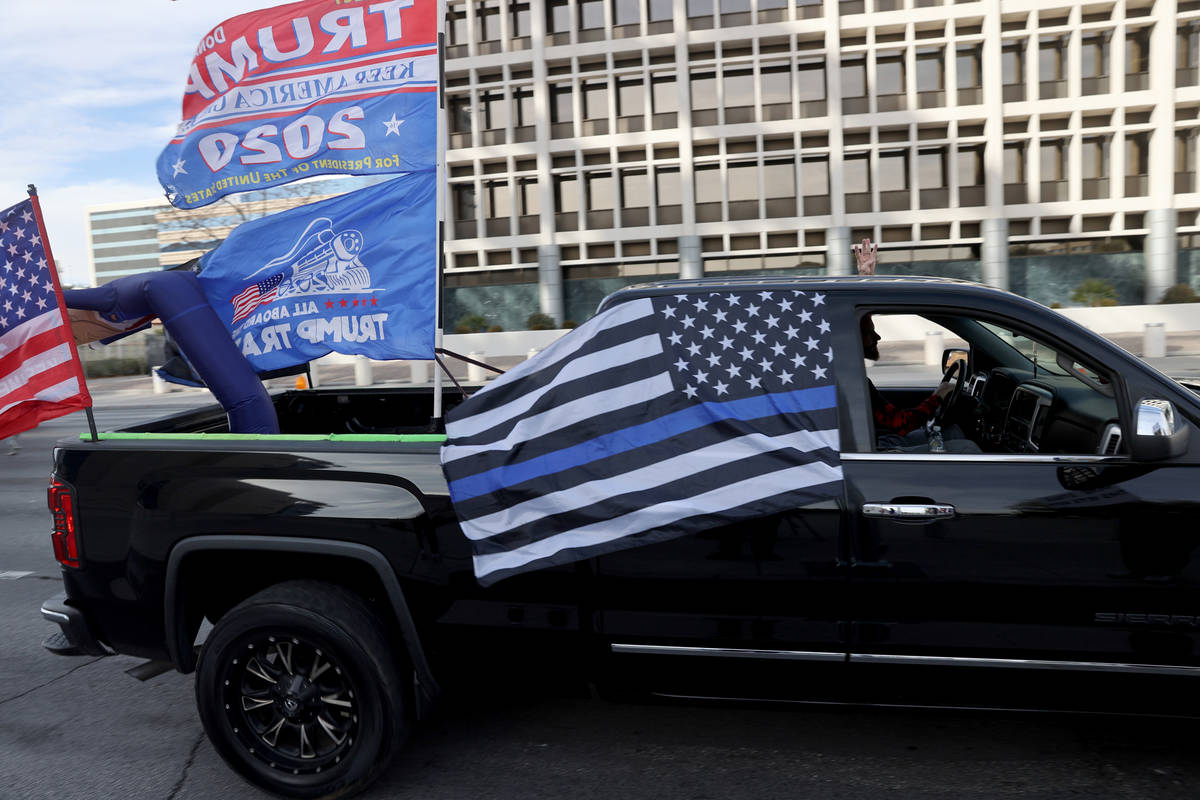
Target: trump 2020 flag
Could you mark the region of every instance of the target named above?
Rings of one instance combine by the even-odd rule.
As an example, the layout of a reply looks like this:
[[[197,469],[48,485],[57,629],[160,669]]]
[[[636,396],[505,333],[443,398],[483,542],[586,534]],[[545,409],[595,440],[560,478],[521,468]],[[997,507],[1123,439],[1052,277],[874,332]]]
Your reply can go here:
[[[0,212],[0,439],[34,428],[42,422],[92,406],[79,360],[36,199],[32,197]]]
[[[384,183],[246,223],[236,228],[218,248],[202,256],[199,279],[206,297],[256,371],[265,372],[301,364],[334,351],[380,359],[433,359],[437,262],[434,171],[425,171],[396,178]]]
[[[158,177],[171,203],[180,208],[201,208],[231,193],[280,185],[305,177],[330,173],[366,174],[407,172],[435,167],[437,144],[438,0],[381,0],[365,3],[336,0],[309,0],[238,15],[217,26],[200,42],[190,66],[182,107],[182,122],[157,161]]]
[[[631,299],[611,307],[449,412],[442,463],[461,528],[473,544],[475,575],[484,586],[519,572],[673,538],[702,529],[791,509],[841,494],[841,479],[830,327],[823,317],[824,295],[789,290],[713,292],[689,288],[682,294]]]

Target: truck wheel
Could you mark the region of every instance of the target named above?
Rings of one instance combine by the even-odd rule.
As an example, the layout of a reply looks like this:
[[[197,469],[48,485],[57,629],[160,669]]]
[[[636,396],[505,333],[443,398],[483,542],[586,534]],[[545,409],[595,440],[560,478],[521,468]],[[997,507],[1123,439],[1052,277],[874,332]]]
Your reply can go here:
[[[400,671],[379,619],[360,597],[338,586],[314,581],[291,581],[265,589],[236,606],[218,621],[200,652],[195,689],[199,714],[208,738],[227,763],[249,781],[266,790],[295,798],[342,798],[363,789],[383,771],[399,749],[408,731]]]

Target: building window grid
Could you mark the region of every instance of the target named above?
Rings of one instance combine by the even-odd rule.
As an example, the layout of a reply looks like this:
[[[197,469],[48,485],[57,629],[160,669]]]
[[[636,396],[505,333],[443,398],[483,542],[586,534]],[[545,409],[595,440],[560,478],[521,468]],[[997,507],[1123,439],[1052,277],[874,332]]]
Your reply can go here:
[[[1153,26],[1147,25],[1134,28],[1127,28],[1125,35],[1125,91],[1131,91],[1149,89],[1150,38]]]
[[[1175,135],[1175,166],[1174,189],[1176,194],[1192,193],[1196,191],[1196,183],[1197,148],[1200,143],[1199,128],[1193,127],[1176,128]]]
[[[789,89],[791,96],[791,101],[795,108],[793,114],[797,117],[803,118],[803,113],[800,107],[803,102],[799,99],[801,95],[801,91],[798,85],[799,81],[797,79]],[[646,79],[642,82],[645,88],[646,99],[645,103],[650,109],[654,108],[652,93],[650,89],[650,73],[648,69],[644,74]],[[791,55],[793,63],[799,63],[799,56],[804,56],[817,55],[817,53],[799,51],[796,46],[795,37],[790,37],[791,41]],[[798,158],[795,163],[795,173],[797,177],[797,185],[800,186],[804,183],[805,168],[807,165],[801,162]],[[760,80],[767,67],[766,62],[759,62],[754,65],[753,72],[754,77]],[[763,104],[760,99],[754,103],[753,109],[758,119],[765,119],[765,114],[763,111]],[[1106,54],[1102,54],[1098,58],[1106,68],[1108,65]],[[723,98],[719,107],[723,113],[728,106],[724,103]],[[948,88],[957,89],[958,85],[951,83]],[[1074,140],[1075,144],[1079,144],[1081,140],[1077,136]],[[1084,37],[1090,33],[1090,29],[1084,31]],[[946,183],[954,183],[956,179],[949,179]],[[948,174],[955,172],[947,166]],[[718,88],[718,94],[725,94],[722,90]],[[985,65],[981,64],[979,68],[981,72]],[[1086,77],[1093,77],[1093,76],[1085,72]],[[952,103],[944,103],[940,105],[952,105]],[[918,157],[915,150],[913,158]],[[627,116],[623,113],[615,116]],[[951,51],[947,50],[946,52],[954,53],[956,51]],[[959,43],[956,40],[956,50]],[[798,196],[803,197],[798,190]],[[947,87],[943,86],[943,92]],[[1132,175],[1128,177],[1136,177],[1138,176]],[[1091,178],[1083,178],[1087,181]],[[615,80],[612,85],[615,87]],[[810,213],[805,209],[806,214]],[[722,82],[718,80],[718,85]],[[651,169],[647,171],[653,171],[653,167]],[[650,114],[654,113],[651,109]],[[643,13],[645,8],[643,4]],[[1106,77],[1102,75],[1097,77]],[[642,77],[639,73],[638,77]],[[653,184],[653,180],[649,183]]]

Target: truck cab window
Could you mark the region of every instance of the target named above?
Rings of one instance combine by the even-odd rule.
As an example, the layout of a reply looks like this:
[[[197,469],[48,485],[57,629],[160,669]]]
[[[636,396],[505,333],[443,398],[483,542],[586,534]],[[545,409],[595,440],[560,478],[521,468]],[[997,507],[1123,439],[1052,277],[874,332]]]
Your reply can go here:
[[[935,314],[917,315],[892,315],[870,314],[878,341],[878,359],[868,368],[877,451],[931,452],[928,444],[934,423],[941,428],[942,445],[934,444],[932,452],[1087,454],[1116,455],[1122,453],[1119,415],[1108,377],[1102,365],[1086,363],[1066,353],[1046,337],[988,320]],[[941,357],[950,349],[967,352],[966,368],[942,372]],[[953,373],[953,387],[947,390],[943,379]]]

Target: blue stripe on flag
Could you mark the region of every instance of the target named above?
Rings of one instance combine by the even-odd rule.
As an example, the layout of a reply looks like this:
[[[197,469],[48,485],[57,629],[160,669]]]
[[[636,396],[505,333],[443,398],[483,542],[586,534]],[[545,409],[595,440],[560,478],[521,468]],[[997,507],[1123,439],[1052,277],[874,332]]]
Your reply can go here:
[[[837,403],[835,386],[829,385],[790,392],[761,395],[728,402],[706,402],[545,455],[517,464],[503,466],[453,481],[449,485],[453,502],[459,502],[542,476],[548,475],[585,464],[595,460],[631,450],[725,419],[749,420],[784,413],[808,412],[834,407]]]

